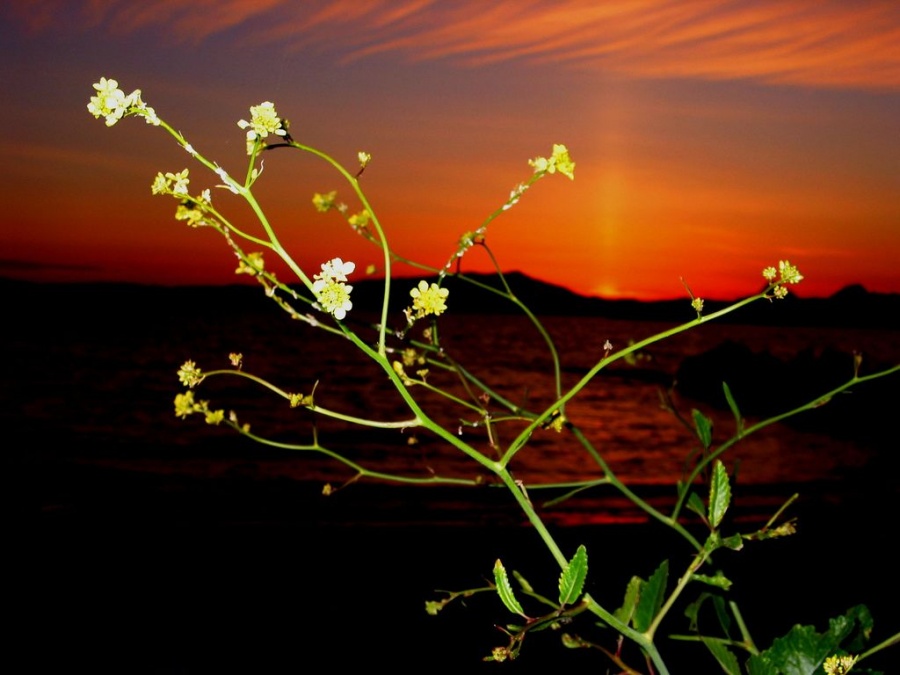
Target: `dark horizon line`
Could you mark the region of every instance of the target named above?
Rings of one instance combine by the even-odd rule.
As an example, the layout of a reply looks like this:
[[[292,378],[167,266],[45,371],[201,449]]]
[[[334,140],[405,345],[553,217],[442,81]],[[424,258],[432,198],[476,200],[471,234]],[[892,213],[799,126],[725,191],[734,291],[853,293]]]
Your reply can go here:
[[[212,312],[239,304],[244,312],[265,311],[261,289],[253,282],[216,285],[167,285],[124,282],[52,282],[19,280],[0,277],[0,286],[5,292],[8,308],[15,314],[27,316],[37,307],[53,307],[57,314],[71,314],[71,318],[114,307],[121,312],[126,306],[143,312],[155,307],[168,313],[196,312],[198,305]],[[852,284],[825,298],[805,298],[792,292],[783,300],[748,304],[735,312],[719,318],[720,322],[754,325],[845,327],[900,330],[900,294],[869,293],[862,285]],[[588,317],[622,320],[685,323],[698,318],[689,297],[661,300],[613,299],[581,295],[562,286],[544,282],[519,272],[504,273],[504,278],[517,297],[526,299],[529,310],[537,316]],[[449,275],[443,283],[451,292],[449,306],[461,315],[513,316],[521,314],[521,309],[506,298]],[[382,279],[363,279],[352,284],[354,309],[357,314],[366,313],[365,308],[380,307],[382,302]],[[392,294],[389,307],[392,313],[401,312],[410,304],[407,288]],[[475,273],[464,276],[497,289],[498,274]],[[704,314],[708,315],[727,307],[736,301],[704,300]],[[393,277],[394,281],[423,279],[418,277]]]
[[[257,284],[249,277],[242,281],[211,283],[172,283],[104,280],[76,280],[64,281],[27,279],[0,274],[0,285],[58,286],[81,287],[133,287],[144,288],[209,290],[235,288],[257,288]],[[594,300],[613,303],[636,303],[649,305],[656,304],[681,303],[691,298],[687,295],[643,299],[632,296],[610,296],[585,294],[574,290],[565,285],[546,281],[518,270],[502,273],[507,280],[519,278],[538,285],[562,291],[582,300]],[[870,291],[861,282],[848,283],[829,295],[804,295],[801,289],[790,288],[789,298],[793,300],[828,300],[848,294],[894,298],[900,299],[900,292],[886,292]],[[446,279],[461,278],[481,281],[500,278],[498,273],[471,272],[462,274],[447,274]],[[424,279],[430,282],[438,280],[439,274],[424,275],[393,275],[392,281],[418,281]],[[349,284],[355,288],[379,285],[383,282],[384,276],[373,276],[353,281]],[[737,302],[750,294],[726,298],[703,298],[707,304],[719,304]],[[290,283],[290,288],[299,287],[299,283]],[[762,283],[760,289],[766,287]]]

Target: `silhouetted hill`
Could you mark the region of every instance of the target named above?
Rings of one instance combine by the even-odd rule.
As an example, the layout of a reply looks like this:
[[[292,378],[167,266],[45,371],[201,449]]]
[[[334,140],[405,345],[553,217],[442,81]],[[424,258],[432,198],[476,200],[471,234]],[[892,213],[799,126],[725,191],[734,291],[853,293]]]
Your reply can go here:
[[[728,322],[760,325],[807,325],[900,328],[900,294],[881,294],[868,292],[860,285],[849,286],[828,298],[801,298],[792,292],[783,300],[755,303],[719,320]],[[523,301],[536,315],[597,316],[614,319],[683,322],[693,319],[695,315],[687,298],[649,302],[625,299],[613,300],[580,295],[560,286],[538,280],[519,272],[510,272],[504,276],[514,295]],[[446,277],[443,285],[452,290],[447,303],[453,310],[471,314],[482,313],[495,315],[518,314],[521,310],[501,296],[455,277]],[[377,306],[381,292],[381,281],[365,281],[354,284],[354,301],[357,306]],[[409,303],[408,288],[412,288],[418,279],[395,279],[394,310],[399,311]],[[495,289],[503,288],[496,274],[467,274],[467,278],[481,285]],[[706,314],[729,305],[724,301],[706,300]],[[427,280],[436,281],[436,277]]]
[[[19,318],[45,312],[77,316],[89,308],[119,313],[124,317],[151,312],[173,317],[185,312],[257,312],[279,311],[255,285],[165,287],[134,284],[98,283],[76,284],[39,283],[0,279],[6,311]],[[735,323],[762,325],[782,325],[843,326],[900,329],[900,294],[871,293],[859,285],[851,285],[827,298],[802,298],[791,292],[785,300],[753,303],[720,320]],[[506,274],[506,280],[514,294],[536,314],[543,316],[597,316],[615,319],[682,322],[691,320],[695,315],[687,299],[648,302],[624,299],[613,300],[580,295],[560,286],[538,280],[519,272]],[[468,281],[452,276],[445,278],[444,284],[451,292],[448,302],[451,311],[469,314],[509,315],[522,312],[515,304],[488,289],[502,289],[499,277],[494,274],[468,274]],[[378,308],[381,302],[382,280],[368,279],[353,282],[353,301],[357,310]],[[391,312],[399,312],[410,303],[408,292],[418,282],[419,278],[394,278]],[[728,302],[706,300],[706,314],[726,306]]]

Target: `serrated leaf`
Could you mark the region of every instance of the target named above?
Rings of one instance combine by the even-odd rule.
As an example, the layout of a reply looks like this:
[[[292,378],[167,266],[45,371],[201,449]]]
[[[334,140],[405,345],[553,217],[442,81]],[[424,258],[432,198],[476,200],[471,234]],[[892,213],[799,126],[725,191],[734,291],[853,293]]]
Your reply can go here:
[[[743,436],[744,420],[740,412],[736,402],[726,382],[723,380],[722,385],[724,394],[728,405],[734,417],[736,426],[736,434],[739,439]]]
[[[780,675],[780,671],[773,665],[766,655],[762,654],[754,654],[746,661],[746,668],[749,675]]]
[[[819,665],[831,653],[831,647],[820,644],[820,637],[811,626],[795,625],[788,634],[773,641],[772,646],[764,652],[773,665],[783,670],[800,675],[812,675]]]
[[[686,506],[690,510],[696,513],[706,520],[706,507],[701,498],[693,491],[689,496]]]
[[[731,493],[728,475],[723,463],[719,460],[716,460],[710,484],[710,492],[708,512],[708,519],[711,527],[718,528],[725,514],[730,503]]]
[[[633,623],[636,630],[643,632],[647,630],[661,607],[665,596],[668,577],[668,560],[664,560],[650,578],[641,584],[640,593],[637,606],[635,610]]]
[[[696,632],[699,630],[699,615],[702,607],[707,600],[712,604],[713,611],[726,638],[731,639],[730,631],[731,627],[731,618],[727,610],[724,598],[720,595],[707,592],[702,592],[698,598],[686,608],[685,615],[690,621],[690,630]]]
[[[849,652],[856,653],[864,651],[874,625],[874,621],[868,608],[866,605],[858,605],[853,607],[844,614],[845,618],[850,619],[855,619],[859,623],[858,628],[849,635],[849,640],[842,642],[843,647]]]
[[[560,575],[559,584],[559,601],[560,605],[566,605],[574,603],[580,596],[582,592],[588,569],[587,554],[584,545],[580,545],[574,555]]]
[[[758,655],[765,659],[766,665],[770,664],[784,672],[800,675],[812,675],[829,655],[833,654],[848,637],[853,644],[861,648],[867,634],[871,629],[871,616],[865,606],[852,607],[845,615],[830,619],[828,631],[819,635],[812,626],[795,625],[785,636],[775,639],[770,648]],[[855,635],[858,630],[862,635]]]
[[[731,639],[732,616],[726,606],[725,598],[720,595],[715,595],[712,599],[712,604],[715,611],[715,614],[723,633],[726,638]]]
[[[500,559],[497,559],[494,568],[494,576],[496,588],[501,600],[507,609],[511,612],[525,617],[526,616],[511,587],[507,573]]]
[[[697,409],[692,409],[692,415],[697,435],[703,446],[706,450],[710,447],[712,440],[712,421]]]
[[[735,655],[720,641],[701,636],[701,640],[707,647],[724,671],[729,675],[742,675],[739,664]]]
[[[644,582],[640,577],[634,576],[630,580],[626,590],[622,606],[614,612],[614,616],[626,625],[631,623],[640,594],[641,588]]]

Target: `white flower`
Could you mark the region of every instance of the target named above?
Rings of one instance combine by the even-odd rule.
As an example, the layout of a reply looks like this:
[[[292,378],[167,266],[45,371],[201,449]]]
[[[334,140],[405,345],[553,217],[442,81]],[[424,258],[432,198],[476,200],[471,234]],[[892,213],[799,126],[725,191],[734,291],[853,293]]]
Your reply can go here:
[[[355,262],[345,262],[340,258],[335,258],[321,265],[321,272],[315,275],[312,289],[321,308],[339,320],[344,320],[348,311],[353,308],[350,296],[353,287],[346,284],[347,276],[355,271]]]
[[[98,93],[91,98],[87,107],[89,111],[96,118],[105,117],[107,126],[112,126],[124,116],[131,104],[131,97],[125,95],[123,91],[119,89],[117,80],[101,77],[100,81],[92,86]]]
[[[146,105],[141,98],[141,90],[136,90],[127,96],[119,87],[117,80],[101,77],[100,81],[93,86],[97,94],[91,98],[87,107],[89,111],[95,118],[104,117],[107,126],[112,126],[125,116],[131,114],[135,114],[145,117],[147,123],[158,126],[161,122],[152,108]]]
[[[168,172],[164,174],[159,172],[155,178],[151,187],[152,194],[164,194],[168,193],[182,195],[189,195],[188,186],[190,182],[188,169],[185,169],[177,173]]]
[[[437,316],[443,313],[447,308],[446,303],[446,299],[449,293],[449,289],[440,287],[435,283],[428,284],[426,280],[420,280],[417,287],[411,289],[410,294],[413,299],[412,308],[415,312],[416,318],[421,318],[428,315],[433,315]]]
[[[350,293],[353,287],[344,283],[335,281],[332,279],[319,279],[313,283],[313,291],[316,295],[319,304],[323,310],[333,315],[336,319],[341,320],[345,318],[347,313],[352,307],[352,303],[350,299]]]
[[[171,181],[171,191],[174,193],[188,195],[189,174],[189,170],[186,168],[177,174],[167,173],[166,178]]]
[[[247,142],[248,154],[252,154],[256,142],[267,138],[270,133],[280,136],[287,136],[286,125],[278,116],[273,103],[268,101],[250,107],[251,118],[249,122],[242,119],[237,123],[240,128],[247,130]]]
[[[314,276],[314,279],[325,280],[332,280],[340,282],[347,282],[347,275],[354,273],[355,267],[355,263],[351,262],[343,262],[341,258],[335,258],[321,265],[322,272]]]

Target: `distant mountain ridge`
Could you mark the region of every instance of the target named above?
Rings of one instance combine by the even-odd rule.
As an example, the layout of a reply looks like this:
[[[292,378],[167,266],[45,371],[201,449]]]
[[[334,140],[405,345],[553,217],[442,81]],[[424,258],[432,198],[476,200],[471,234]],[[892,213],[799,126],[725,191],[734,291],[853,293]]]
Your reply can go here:
[[[251,311],[258,307],[270,306],[259,287],[251,285],[207,286],[160,286],[112,283],[40,283],[0,278],[5,307],[21,317],[32,311],[73,311],[80,307],[109,305],[127,313],[128,308],[164,307],[167,312],[232,310]],[[900,294],[871,293],[860,285],[849,285],[828,298],[803,298],[791,293],[785,300],[755,303],[719,320],[734,323],[758,325],[800,325],[900,329]],[[596,316],[614,319],[683,322],[693,319],[695,315],[688,299],[656,301],[599,298],[577,294],[564,287],[539,280],[518,271],[503,275],[514,294],[539,316]],[[502,285],[497,274],[466,274],[476,285],[454,276],[447,276],[442,284],[450,290],[448,305],[451,310],[468,314],[511,315],[522,311],[506,299],[479,286],[501,289]],[[356,308],[374,309],[380,306],[383,283],[381,279],[353,280],[352,298]],[[408,292],[421,278],[393,278],[391,312],[399,312],[410,303]],[[726,301],[706,300],[704,313],[711,313],[728,305]],[[438,279],[425,277],[429,283]]]
[[[869,293],[862,285],[849,285],[828,298],[802,298],[792,293],[783,300],[756,303],[740,309],[719,321],[760,325],[790,325],[853,326],[875,328],[900,328],[900,294]],[[630,299],[607,299],[577,294],[564,287],[539,280],[520,272],[514,271],[503,275],[513,293],[527,305],[531,311],[540,316],[597,316],[614,319],[686,322],[697,316],[690,305],[690,298],[656,301],[642,301]],[[442,284],[451,290],[447,305],[463,306],[466,313],[517,314],[520,310],[504,298],[476,287],[449,275]],[[358,301],[374,291],[380,299],[381,282],[368,281],[354,285],[354,300]],[[497,274],[466,274],[467,278],[497,289],[502,287]],[[704,313],[711,313],[727,306],[732,302],[706,299]],[[393,299],[408,303],[408,297],[405,292],[395,293]],[[395,285],[407,281],[394,279]],[[410,288],[418,281],[410,279]],[[426,277],[429,282],[438,280]]]

